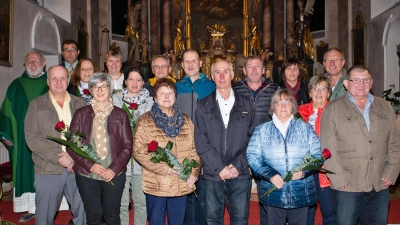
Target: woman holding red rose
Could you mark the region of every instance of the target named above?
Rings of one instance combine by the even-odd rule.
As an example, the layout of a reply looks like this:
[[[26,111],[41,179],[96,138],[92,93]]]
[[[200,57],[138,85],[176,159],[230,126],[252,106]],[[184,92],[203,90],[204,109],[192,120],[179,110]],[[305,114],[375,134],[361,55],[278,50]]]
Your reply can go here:
[[[331,92],[330,82],[327,77],[321,76],[313,76],[310,80],[309,85],[310,95],[313,102],[300,106],[299,107],[299,113],[305,121],[314,127],[314,129],[318,136],[320,136],[320,120],[322,116],[323,111],[328,102]],[[330,186],[330,182],[328,178],[325,173],[319,173],[314,173],[314,180],[321,211],[323,220],[323,225],[333,225],[336,219],[336,215],[333,209],[332,196]],[[314,220],[316,208],[316,205],[309,207],[307,222],[307,225],[314,225]],[[325,149],[322,153],[325,158],[329,158],[331,153]]]
[[[113,95],[114,104],[121,108],[124,103],[128,109],[135,114],[134,118],[139,118],[139,116],[150,110],[154,103],[153,98],[149,96],[149,91],[143,87],[144,85],[144,76],[142,71],[137,67],[130,67],[124,75],[124,89],[120,92]],[[146,224],[146,201],[145,196],[142,190],[142,171],[141,167],[137,162],[130,160],[127,166],[126,180],[122,198],[121,201],[121,211],[120,209],[121,224],[129,224],[129,213],[128,209],[129,205],[129,189],[132,188],[132,198],[134,205],[134,221],[135,225],[139,225]]]
[[[162,225],[166,224],[165,219],[166,212],[168,215],[168,224],[179,225],[183,224],[186,207],[186,201],[187,195],[193,192],[195,183],[199,175],[199,167],[193,169],[188,180],[184,181],[179,178],[177,170],[170,168],[165,162],[153,163],[151,160],[154,151],[158,146],[165,147],[170,140],[173,144],[171,152],[182,165],[184,158],[193,159],[199,163],[199,156],[197,155],[194,143],[194,125],[188,116],[182,113],[175,103],[176,99],[176,88],[174,82],[166,78],[159,78],[153,89],[153,94],[155,102],[150,111],[142,115],[137,122],[136,132],[134,138],[134,159],[141,164],[143,173],[142,177],[143,181],[142,189],[146,196],[147,214],[147,219],[151,225]]]
[[[90,105],[91,101],[91,94],[88,88],[88,86],[89,80],[94,73],[98,71],[93,60],[89,58],[82,58],[78,63],[70,79],[70,83],[67,89],[68,93],[69,93],[76,96],[81,97],[86,101],[87,105]]]
[[[126,166],[130,160],[132,155],[132,131],[127,114],[122,109],[115,107],[111,98],[113,91],[113,81],[109,74],[101,73],[96,73],[90,78],[88,88],[90,89],[93,96],[91,104],[76,111],[72,119],[70,129],[72,133],[77,131],[86,134],[86,138],[82,138],[82,144],[87,145],[91,144],[92,148],[100,159],[100,163],[95,163],[77,155],[71,149],[67,148],[68,153],[74,160],[73,168],[77,185],[82,198],[88,225],[97,225],[102,223],[102,218],[104,218],[106,224],[121,224],[120,217],[120,210],[121,198],[126,179]],[[112,180],[112,184],[108,183]]]

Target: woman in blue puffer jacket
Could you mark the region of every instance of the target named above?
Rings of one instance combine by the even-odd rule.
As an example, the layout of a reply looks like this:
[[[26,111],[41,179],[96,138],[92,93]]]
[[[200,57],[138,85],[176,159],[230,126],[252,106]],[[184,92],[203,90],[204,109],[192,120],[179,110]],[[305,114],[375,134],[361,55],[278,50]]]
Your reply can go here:
[[[263,205],[267,212],[269,224],[280,225],[285,224],[287,219],[290,225],[300,224],[306,224],[308,207],[316,203],[316,191],[312,174],[312,171],[301,171],[294,173],[291,181],[285,183],[283,179],[288,172],[298,165],[299,165],[305,155],[309,154],[314,158],[319,158],[321,154],[320,141],[312,126],[300,119],[296,119],[293,115],[297,113],[297,104],[294,95],[288,89],[279,89],[274,94],[272,98],[272,103],[269,112],[272,116],[273,120],[269,122],[261,124],[256,128],[250,140],[247,150],[248,161],[254,175],[259,179],[258,186],[259,197],[275,186],[278,187],[273,191],[259,200]]]

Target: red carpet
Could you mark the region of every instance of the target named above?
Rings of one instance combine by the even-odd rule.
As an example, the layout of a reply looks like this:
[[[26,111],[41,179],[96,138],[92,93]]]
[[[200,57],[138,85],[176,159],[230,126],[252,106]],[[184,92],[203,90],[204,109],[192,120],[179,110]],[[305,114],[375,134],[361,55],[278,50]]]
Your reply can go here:
[[[17,214],[13,213],[12,201],[2,201],[0,204],[0,217],[4,220],[12,222],[18,224],[17,222],[18,218],[22,213]],[[390,201],[388,222],[389,224],[400,223],[400,213],[398,212],[400,208],[400,199]],[[251,200],[250,209],[249,225],[259,225],[259,217],[258,202],[252,201]],[[62,211],[58,213],[55,221],[55,225],[67,225],[69,220],[72,218],[70,211]],[[318,209],[315,221],[315,225],[321,225],[321,215]],[[225,224],[228,225],[229,223],[229,216],[227,212],[225,212]],[[30,225],[35,224],[35,220],[33,219],[24,224]],[[131,209],[130,214],[131,221],[132,221],[133,212]]]

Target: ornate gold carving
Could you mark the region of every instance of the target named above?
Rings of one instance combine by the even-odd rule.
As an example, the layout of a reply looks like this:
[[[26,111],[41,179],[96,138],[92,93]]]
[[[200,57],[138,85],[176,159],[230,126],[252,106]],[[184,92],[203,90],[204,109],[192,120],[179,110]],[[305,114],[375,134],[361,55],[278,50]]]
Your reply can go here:
[[[209,27],[208,30],[211,34],[212,37],[221,37],[221,39],[224,35],[224,34],[229,32],[225,26],[218,23],[219,24],[214,24]]]
[[[78,25],[77,27],[78,31],[83,32],[87,32],[87,25],[84,19],[80,13],[80,15],[78,21]]]
[[[359,8],[359,9],[354,20],[353,21],[353,27],[354,29],[358,29],[363,28],[365,24],[363,16],[360,11],[361,4],[360,2],[358,6]]]

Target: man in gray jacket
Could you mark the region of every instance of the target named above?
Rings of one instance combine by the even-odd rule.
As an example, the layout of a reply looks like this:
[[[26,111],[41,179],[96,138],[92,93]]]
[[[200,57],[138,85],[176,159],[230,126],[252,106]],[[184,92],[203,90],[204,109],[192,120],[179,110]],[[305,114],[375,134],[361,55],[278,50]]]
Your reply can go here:
[[[54,224],[54,219],[63,195],[64,194],[71,206],[73,217],[73,223],[76,225],[82,225],[86,224],[86,216],[81,198],[75,182],[75,176],[72,170],[74,162],[65,149],[65,146],[62,146],[55,142],[47,139],[48,136],[53,137],[61,137],[61,133],[54,128],[58,121],[63,121],[66,125],[70,124],[73,115],[76,110],[86,105],[85,101],[81,98],[69,95],[66,90],[68,83],[68,72],[63,66],[54,66],[49,68],[47,83],[49,87],[49,92],[35,99],[30,103],[25,120],[25,133],[27,144],[32,152],[32,158],[34,163],[35,175],[35,179],[34,184],[36,192],[35,205],[36,203],[36,225],[42,225]]]
[[[394,111],[390,104],[380,97],[375,97],[369,93],[373,80],[368,69],[363,66],[355,66],[350,68],[344,81],[347,93],[343,96],[329,103],[324,110],[321,122],[321,146],[330,150],[332,157],[325,162],[325,168],[335,173],[327,175],[330,179],[335,209],[337,214],[336,224],[345,225],[356,225],[358,220],[361,225],[370,224],[386,224],[388,215],[389,195],[388,187],[396,182],[400,169],[400,130],[396,122]]]

